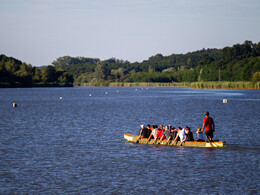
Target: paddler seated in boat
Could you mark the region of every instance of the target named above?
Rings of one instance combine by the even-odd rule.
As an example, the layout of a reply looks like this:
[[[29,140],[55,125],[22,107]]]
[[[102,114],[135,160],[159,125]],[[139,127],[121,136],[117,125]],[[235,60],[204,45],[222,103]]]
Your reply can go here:
[[[170,130],[173,129],[174,131],[175,127],[174,126],[168,125],[168,126]]]
[[[146,127],[148,131],[148,136],[147,139],[150,135],[152,130],[151,131],[151,127],[150,124],[147,124],[147,127]]]
[[[149,142],[152,138],[156,138],[158,131],[158,130],[155,125],[152,125],[151,129],[151,133],[147,141]]]
[[[187,127],[185,130],[185,137],[183,141],[194,141],[193,134],[190,130],[190,127]]]
[[[161,139],[159,138],[164,137],[163,134],[164,130],[163,125],[160,125],[159,130],[158,128],[158,132],[153,142],[154,143],[156,143],[157,139]]]
[[[206,141],[204,140],[203,131],[200,129],[202,128],[198,128],[196,132],[197,136],[197,140],[195,141]]]
[[[175,138],[177,134],[177,129],[176,131],[175,127],[171,127],[171,125],[169,125],[165,127],[165,131],[164,129],[163,135],[160,139],[159,143],[164,139],[168,140],[166,141],[169,142],[171,140],[175,139]]]
[[[180,127],[177,129],[173,128],[170,129],[170,139],[169,137],[168,142],[171,140],[174,140],[176,138],[178,131],[178,129],[183,129]],[[178,136],[176,141],[179,141],[180,140]]]
[[[138,140],[142,138],[148,138],[150,134],[150,129],[146,128],[145,127],[144,125],[140,125],[141,128],[140,133],[138,139]],[[149,126],[150,128],[150,125],[147,125],[147,128]]]
[[[185,129],[188,127],[183,128],[179,127],[178,130],[178,132],[173,142],[177,142],[178,137],[182,143],[183,142],[185,137]]]
[[[159,144],[163,139],[167,139],[168,140],[170,136],[170,128],[171,130],[170,124],[169,126],[165,126],[163,133],[159,141]]]

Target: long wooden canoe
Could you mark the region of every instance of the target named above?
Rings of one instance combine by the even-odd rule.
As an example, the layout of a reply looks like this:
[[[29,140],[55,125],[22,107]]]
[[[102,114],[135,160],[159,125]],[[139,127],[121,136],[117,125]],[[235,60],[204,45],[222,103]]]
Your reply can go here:
[[[142,138],[138,140],[137,140],[139,136],[138,135],[124,134],[124,138],[128,141],[133,143],[144,144],[164,145],[175,146],[193,147],[225,147],[226,145],[225,141],[221,141],[217,140],[209,142],[201,141],[191,141],[179,142],[181,141],[173,142],[172,140],[168,143],[167,144],[167,140],[162,140],[159,144],[159,140],[158,139],[156,143],[153,143],[154,140],[152,138],[148,143],[148,139],[146,138]]]

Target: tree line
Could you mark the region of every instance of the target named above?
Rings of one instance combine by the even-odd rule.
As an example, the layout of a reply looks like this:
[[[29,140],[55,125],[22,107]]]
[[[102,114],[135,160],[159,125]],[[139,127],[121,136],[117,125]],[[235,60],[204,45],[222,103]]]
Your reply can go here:
[[[46,67],[41,68],[33,67],[32,65],[24,63],[12,57],[8,57],[2,54],[0,56],[0,87],[22,87],[45,86],[73,86],[74,79],[72,74],[67,71],[60,68],[58,69],[54,68],[54,66],[50,65]]]
[[[250,41],[246,41],[242,44],[236,44],[231,47],[226,47],[222,49],[204,49],[184,54],[173,54],[169,56],[164,56],[161,54],[157,54],[142,62],[136,62],[132,63],[114,58],[102,61],[97,58],[72,57],[68,56],[60,57],[51,64],[56,68],[62,68],[70,72],[74,77],[76,83],[94,83],[92,84],[103,82],[185,82],[208,81],[251,81],[255,73],[260,72],[260,42],[255,44]]]
[[[236,44],[231,47],[227,47],[220,49],[204,49],[184,54],[173,54],[169,56],[164,56],[161,54],[157,54],[142,62],[135,62],[131,63],[128,61],[112,58],[102,61],[97,58],[75,57],[66,56],[60,57],[53,61],[51,65],[43,68],[33,67],[29,64],[24,63],[11,57],[0,55],[0,83],[8,83],[11,85],[33,86],[36,84],[49,84],[51,83],[72,85],[72,83],[90,83],[97,85],[112,82],[175,82],[218,81],[249,81],[258,82],[260,73],[260,42],[254,43],[251,41],[246,41],[242,44]]]

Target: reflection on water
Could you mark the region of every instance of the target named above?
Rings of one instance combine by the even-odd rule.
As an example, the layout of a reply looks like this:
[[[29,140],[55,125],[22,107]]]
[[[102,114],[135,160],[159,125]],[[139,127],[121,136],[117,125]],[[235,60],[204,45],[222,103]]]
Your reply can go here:
[[[45,88],[23,89],[0,89],[0,194],[37,194],[41,193],[48,194],[69,194],[73,193],[96,194],[104,193],[109,194],[180,194],[184,193],[213,194],[257,194],[259,190],[259,133],[259,106],[260,92],[255,90],[206,90],[185,88],[121,88],[75,87],[77,88]],[[193,132],[202,125],[205,110],[210,112],[216,123],[215,137],[227,142],[228,147],[211,149],[158,146],[132,144],[125,141],[123,137],[124,133],[138,134],[140,124],[160,124],[178,126],[190,126]],[[13,101],[18,104],[18,108],[12,108]],[[223,98],[229,99],[227,104],[222,103]]]

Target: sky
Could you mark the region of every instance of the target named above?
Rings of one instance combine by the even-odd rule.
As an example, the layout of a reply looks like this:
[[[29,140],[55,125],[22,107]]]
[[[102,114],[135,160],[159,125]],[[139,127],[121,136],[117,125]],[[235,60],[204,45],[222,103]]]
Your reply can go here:
[[[34,66],[50,65],[53,61],[62,56],[98,58],[104,60],[114,57],[132,62],[141,62],[159,53],[165,56],[173,54],[183,54],[205,48],[220,48],[241,44],[246,40],[250,40],[257,44],[260,40],[260,0],[255,0],[0,0],[0,53],[20,60]]]

